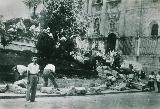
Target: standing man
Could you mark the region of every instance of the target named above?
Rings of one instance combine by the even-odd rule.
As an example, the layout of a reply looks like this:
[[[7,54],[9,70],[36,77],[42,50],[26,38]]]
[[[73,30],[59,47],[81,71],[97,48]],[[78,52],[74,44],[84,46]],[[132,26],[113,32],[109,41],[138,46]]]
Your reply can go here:
[[[29,101],[30,99],[30,102],[34,102],[35,100],[36,91],[38,79],[38,74],[40,70],[39,65],[37,63],[37,57],[32,57],[32,64],[31,62],[28,66],[28,76],[27,74],[28,78],[27,86],[28,84],[27,89],[26,100]]]
[[[158,91],[159,94],[160,92],[160,70],[156,76],[156,79]]]
[[[155,72],[154,74],[153,70],[149,76],[149,79],[148,84],[150,91],[155,91],[155,89],[154,82],[156,78],[155,77]]]
[[[118,68],[120,69],[121,65],[120,60],[121,62],[121,56],[119,52],[115,52],[117,53],[114,55],[113,67]]]

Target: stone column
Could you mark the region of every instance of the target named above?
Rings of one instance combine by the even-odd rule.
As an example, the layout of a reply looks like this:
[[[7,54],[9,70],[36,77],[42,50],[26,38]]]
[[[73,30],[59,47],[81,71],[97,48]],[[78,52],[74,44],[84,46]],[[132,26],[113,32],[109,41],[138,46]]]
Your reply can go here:
[[[117,38],[116,41],[115,50],[118,50],[119,44],[119,38]]]
[[[138,38],[138,42],[137,49],[137,56],[141,55],[140,54],[140,44],[141,40],[142,39]]]
[[[101,18],[100,31],[101,34],[104,35],[105,35],[105,27],[106,23],[105,25],[106,17],[106,0],[102,0],[103,2],[101,13],[101,17],[100,15]]]
[[[138,37],[137,50],[136,56],[137,54],[136,58],[136,61],[139,61],[140,51],[140,47],[141,39],[142,38]]]
[[[91,15],[92,13],[92,0],[89,0],[88,9],[88,14]]]

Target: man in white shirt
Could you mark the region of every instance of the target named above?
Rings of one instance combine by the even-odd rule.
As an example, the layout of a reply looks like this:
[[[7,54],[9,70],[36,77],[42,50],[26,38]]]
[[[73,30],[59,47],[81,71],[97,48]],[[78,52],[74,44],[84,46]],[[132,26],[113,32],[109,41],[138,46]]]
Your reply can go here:
[[[148,84],[150,91],[155,91],[154,80],[155,82],[156,77],[155,76],[155,72],[154,74],[153,70],[149,76],[149,79]]]
[[[27,81],[28,85],[27,89],[26,100],[29,101],[30,100],[32,102],[36,101],[35,100],[36,91],[38,79],[38,75],[40,70],[39,65],[37,63],[37,57],[33,57],[32,60],[33,62],[28,65],[28,76],[27,74],[28,78],[28,83]]]
[[[47,64],[44,69],[43,74],[44,83],[44,87],[47,87],[48,85],[48,79],[50,79],[55,88],[59,89],[58,88],[58,86],[55,80],[55,75],[54,77],[55,73],[55,66],[52,64]]]
[[[158,91],[159,94],[160,92],[160,70],[156,76],[156,79]]]

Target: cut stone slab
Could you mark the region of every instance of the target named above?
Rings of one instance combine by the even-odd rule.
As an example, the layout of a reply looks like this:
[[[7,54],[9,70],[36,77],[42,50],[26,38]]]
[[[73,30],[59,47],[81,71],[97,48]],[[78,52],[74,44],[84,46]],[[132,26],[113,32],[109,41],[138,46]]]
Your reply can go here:
[[[7,85],[0,85],[0,93],[5,93],[7,90]]]
[[[41,90],[41,89],[43,86],[43,84],[37,84],[37,90]]]
[[[92,94],[97,94],[101,93],[102,89],[101,91],[100,87],[90,87],[88,90],[89,93]]]
[[[122,91],[127,89],[127,86],[126,85],[128,84],[123,82],[121,83],[120,84],[116,86],[111,88],[111,89],[115,90]]]
[[[75,87],[75,90],[78,95],[85,95],[87,92],[86,88],[84,87]]]
[[[84,95],[88,92],[87,91],[85,87],[77,87],[71,86],[73,87],[60,89],[61,96],[62,95]]]
[[[10,84],[9,86],[8,84],[8,90],[15,93],[16,94],[25,94],[27,90],[26,88],[23,88],[19,86],[14,84]]]
[[[56,92],[56,89],[53,87],[41,87],[40,92],[43,93],[52,94]]]

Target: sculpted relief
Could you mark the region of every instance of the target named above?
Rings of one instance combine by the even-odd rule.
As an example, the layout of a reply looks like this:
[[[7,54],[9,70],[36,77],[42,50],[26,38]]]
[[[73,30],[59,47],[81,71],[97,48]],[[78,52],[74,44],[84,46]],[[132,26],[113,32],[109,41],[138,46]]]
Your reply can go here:
[[[120,17],[120,12],[118,8],[119,8],[118,5],[119,2],[115,1],[111,1],[113,2],[108,2],[108,4],[107,9],[108,7],[107,12],[107,18],[109,22],[110,33],[111,32],[116,32],[118,27],[118,21]]]

